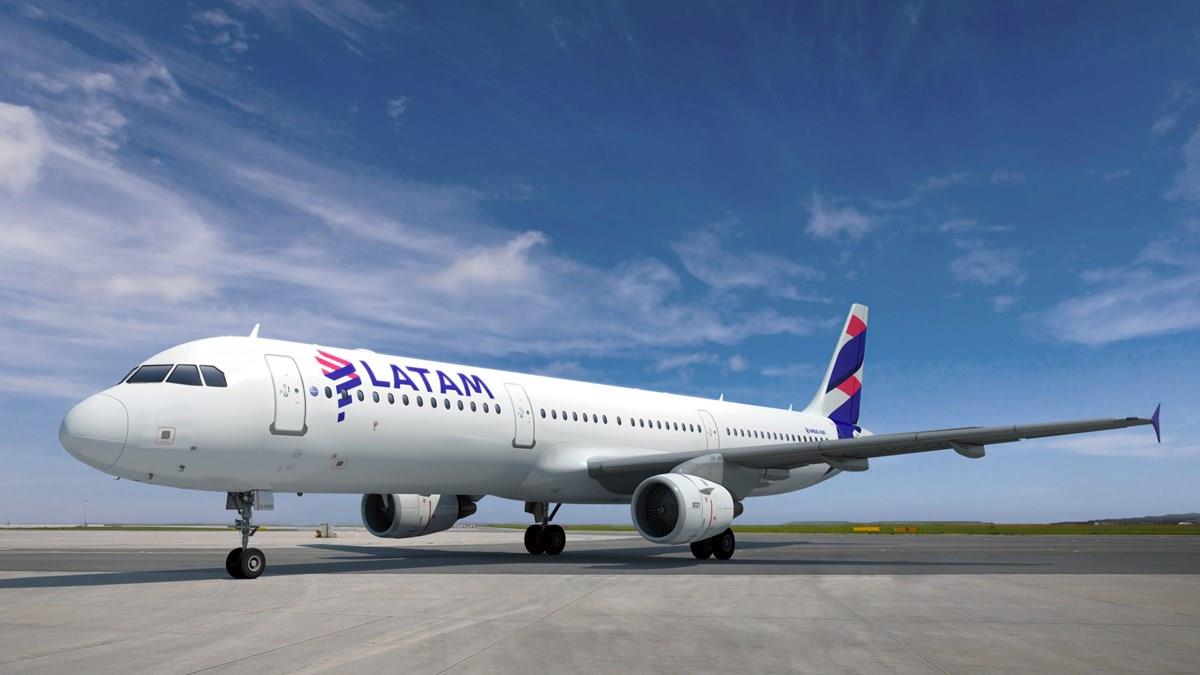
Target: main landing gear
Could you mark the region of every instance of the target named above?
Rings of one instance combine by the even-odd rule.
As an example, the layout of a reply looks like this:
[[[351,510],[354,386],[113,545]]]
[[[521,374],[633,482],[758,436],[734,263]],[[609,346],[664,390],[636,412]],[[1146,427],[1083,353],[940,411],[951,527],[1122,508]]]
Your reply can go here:
[[[736,548],[736,540],[732,529],[727,529],[721,533],[710,538],[695,542],[690,545],[693,556],[697,559],[704,560],[711,556],[721,560],[727,560],[731,558]]]
[[[252,511],[255,505],[255,492],[227,492],[227,509],[238,511],[239,516],[234,525],[241,531],[241,548],[232,549],[226,557],[226,569],[231,577],[239,579],[253,579],[259,577],[266,568],[265,556],[260,549],[248,547],[249,539],[259,528],[251,525]]]
[[[526,502],[526,511],[540,522],[531,526],[525,531],[524,542],[527,552],[535,555],[543,553],[550,555],[557,555],[562,552],[565,547],[565,531],[561,526],[550,524],[562,504],[558,504],[547,515],[548,503],[544,502]]]

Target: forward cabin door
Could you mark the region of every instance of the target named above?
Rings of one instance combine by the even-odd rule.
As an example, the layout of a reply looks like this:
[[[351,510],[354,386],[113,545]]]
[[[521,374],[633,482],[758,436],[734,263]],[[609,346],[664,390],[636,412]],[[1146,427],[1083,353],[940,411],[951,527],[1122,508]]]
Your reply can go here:
[[[535,443],[535,427],[534,416],[531,404],[525,390],[520,385],[508,382],[505,386],[511,399],[515,428],[513,443],[514,448],[533,448]]]
[[[704,410],[699,410],[698,412],[703,424],[705,435],[707,449],[718,449],[720,446],[720,438],[717,426],[711,412]]]
[[[274,419],[270,427],[271,434],[302,436],[306,431],[306,403],[302,378],[297,364],[291,356],[277,355],[266,355],[265,358],[271,374],[275,402]]]

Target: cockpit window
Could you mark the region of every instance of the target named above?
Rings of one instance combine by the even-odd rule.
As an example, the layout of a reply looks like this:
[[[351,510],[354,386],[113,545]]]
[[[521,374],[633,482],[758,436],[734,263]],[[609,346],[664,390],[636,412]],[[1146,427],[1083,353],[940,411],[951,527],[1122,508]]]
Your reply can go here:
[[[128,380],[129,376],[133,374],[133,372],[137,370],[137,366],[136,366],[126,373],[126,375],[117,383],[119,384],[124,382]]]
[[[167,382],[171,383],[194,386],[202,386],[199,372],[196,366],[191,364],[178,364],[168,377]]]
[[[210,387],[226,387],[227,385],[224,373],[216,367],[209,365],[201,365],[200,369],[203,375],[205,384]]]
[[[143,365],[132,374],[127,381],[129,383],[158,383],[163,381],[172,367],[171,365]]]

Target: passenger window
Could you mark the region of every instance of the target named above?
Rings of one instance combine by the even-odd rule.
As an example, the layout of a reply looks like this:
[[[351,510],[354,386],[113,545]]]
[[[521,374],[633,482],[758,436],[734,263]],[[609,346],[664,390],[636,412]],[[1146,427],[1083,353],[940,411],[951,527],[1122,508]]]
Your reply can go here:
[[[451,404],[448,398],[443,400],[444,405],[445,409],[450,410],[451,408]]]
[[[401,400],[403,405],[408,406],[410,402],[409,396],[406,394],[402,394]]]
[[[172,365],[144,365],[137,369],[135,373],[129,377],[127,383],[158,383],[164,380],[171,369]]]
[[[497,415],[501,414],[501,407],[499,403],[494,406],[495,412]]]
[[[360,389],[357,393],[357,399],[360,401],[364,401],[365,397],[364,391]]]
[[[603,415],[602,416],[602,421],[604,424],[608,424],[608,419],[606,415],[607,414]]]
[[[639,427],[643,427],[645,426],[645,422],[643,418],[638,418]]]
[[[390,405],[394,405],[395,401],[395,399],[394,394],[389,392],[387,395],[387,400]]]
[[[178,364],[167,379],[167,382],[172,383],[193,386],[202,386],[198,369],[195,365],[187,364]]]
[[[332,398],[332,389],[328,386],[327,385],[324,389],[325,395],[327,399]]]
[[[618,426],[622,425],[622,421],[620,416],[617,416],[616,419],[616,423]]]
[[[571,413],[572,417],[573,422],[574,421],[578,421],[578,414],[574,412]]]
[[[423,402],[423,397],[419,395],[417,395],[415,400],[418,407],[423,407],[424,403]]]
[[[464,409],[464,404],[462,400],[458,400],[457,405],[459,411],[463,411]]]
[[[374,402],[379,403],[380,401],[380,397],[378,392],[377,391],[372,393],[372,397]]]
[[[543,408],[540,409],[540,415],[544,420],[547,416],[546,410]]]
[[[550,414],[552,419],[557,420],[558,418],[557,410],[552,409]]]
[[[489,411],[489,404],[485,401],[482,405],[482,409],[484,413],[488,413]]]
[[[209,387],[226,387],[227,383],[223,371],[211,365],[201,365],[200,370],[203,376],[205,385]]]
[[[471,400],[470,404],[470,408],[473,413],[477,410],[477,406],[475,402]]]

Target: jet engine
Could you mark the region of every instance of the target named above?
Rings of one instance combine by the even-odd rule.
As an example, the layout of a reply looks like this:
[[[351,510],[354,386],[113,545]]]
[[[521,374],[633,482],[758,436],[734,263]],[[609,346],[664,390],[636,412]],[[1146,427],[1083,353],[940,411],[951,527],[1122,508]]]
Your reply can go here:
[[[632,519],[640,535],[652,542],[662,544],[679,544],[695,542],[717,535],[727,529],[735,516],[735,500],[729,491],[721,485],[696,476],[684,474],[667,473],[650,477],[641,483],[634,492],[631,503]]]
[[[365,494],[361,502],[361,512],[364,525],[371,534],[384,538],[406,538],[420,536],[446,530],[458,520],[476,513],[476,504],[468,496],[404,494]]]

